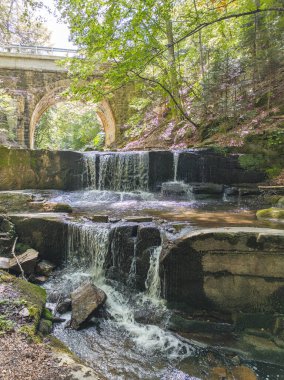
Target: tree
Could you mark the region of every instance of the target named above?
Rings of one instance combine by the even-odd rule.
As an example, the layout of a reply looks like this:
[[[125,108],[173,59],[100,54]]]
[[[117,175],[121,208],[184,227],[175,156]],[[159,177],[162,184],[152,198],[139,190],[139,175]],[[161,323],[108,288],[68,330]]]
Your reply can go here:
[[[0,139],[1,143],[7,143],[9,139],[11,142],[15,136],[15,132],[17,120],[16,113],[16,107],[15,102],[9,94],[0,88]]]
[[[27,45],[39,45],[48,46],[50,38],[50,33],[47,28],[43,24],[41,18],[37,14],[37,10],[43,5],[39,2],[34,0],[1,0],[0,9],[1,18],[0,21],[0,44],[6,45],[10,44]]]
[[[167,98],[171,105],[172,114],[178,122],[180,118],[197,125],[198,109],[200,102],[205,113],[213,118],[222,115],[226,118],[239,114],[240,109],[235,105],[243,92],[250,93],[249,89],[240,84],[247,69],[244,65],[246,51],[241,45],[240,36],[247,28],[247,24],[257,17],[264,18],[268,29],[269,19],[276,19],[278,24],[275,29],[281,37],[280,23],[284,21],[280,14],[284,9],[279,0],[263,0],[260,5],[256,0],[183,0],[179,1],[139,0],[132,2],[125,0],[58,0],[63,15],[70,24],[73,41],[80,47],[85,59],[73,60],[70,65],[71,70],[77,79],[74,83],[73,89],[78,95],[98,99],[113,94],[116,89],[130,82],[139,81],[157,97]],[[83,79],[91,79],[96,68],[103,74],[90,82],[85,86],[76,86]],[[210,104],[210,98],[214,104]]]
[[[92,147],[101,148],[103,137],[102,128],[97,118],[95,104],[85,104],[74,102],[66,102],[60,103],[49,109],[42,117],[36,130],[35,142],[37,148],[48,149],[72,149],[79,150],[88,147]]]

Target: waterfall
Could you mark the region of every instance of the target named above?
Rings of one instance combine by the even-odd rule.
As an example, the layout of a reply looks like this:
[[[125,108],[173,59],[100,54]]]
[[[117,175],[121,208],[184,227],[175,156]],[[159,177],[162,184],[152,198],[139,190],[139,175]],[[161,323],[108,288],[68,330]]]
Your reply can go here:
[[[194,350],[192,346],[184,343],[182,340],[160,327],[155,325],[146,325],[136,322],[135,317],[135,311],[138,307],[143,310],[148,308],[158,310],[164,313],[166,310],[164,303],[158,302],[160,295],[159,264],[159,260],[162,247],[153,247],[150,258],[150,263],[146,283],[146,294],[133,292],[133,286],[122,287],[116,286],[116,282],[106,281],[105,276],[105,262],[109,252],[111,236],[108,224],[85,224],[76,222],[68,224],[68,239],[67,262],[72,267],[77,266],[80,271],[72,270],[72,275],[65,277],[66,284],[62,283],[61,286],[65,287],[69,280],[77,281],[78,286],[81,278],[84,278],[84,273],[92,275],[94,282],[107,294],[106,307],[112,318],[104,322],[103,326],[107,327],[110,323],[113,329],[122,329],[124,336],[127,335],[135,344],[138,351],[145,353],[162,355],[171,359],[180,359],[188,356],[192,354]],[[128,278],[131,282],[131,276],[136,274],[136,249],[134,248],[132,263]]]
[[[130,268],[127,280],[127,285],[133,287],[135,287],[136,283],[137,261],[137,239],[135,239],[134,244],[134,250]]]
[[[161,284],[159,272],[159,266],[160,256],[162,248],[162,246],[161,246],[153,248],[153,249],[150,256],[150,264],[147,276],[145,283],[146,291],[147,289],[147,294],[150,298],[154,300],[158,300],[160,298],[161,292]]]
[[[139,190],[144,191],[148,191],[149,173],[149,152],[118,152],[116,153],[89,153],[85,154],[85,163],[89,177],[88,181],[92,189],[103,190],[124,191],[123,192]]]
[[[174,171],[174,182],[177,182],[177,175],[178,165],[179,157],[179,153],[178,151],[174,151],[173,154]]]
[[[96,176],[97,178],[96,171],[97,173],[96,166],[96,159],[97,155],[92,153],[93,154],[88,153],[84,155],[84,162],[87,174],[88,182],[88,186],[92,189],[96,189]]]
[[[90,268],[95,279],[100,279],[104,277],[104,266],[105,260],[109,247],[109,226],[106,224],[92,224],[70,223],[68,226],[67,258],[67,261],[70,265]]]

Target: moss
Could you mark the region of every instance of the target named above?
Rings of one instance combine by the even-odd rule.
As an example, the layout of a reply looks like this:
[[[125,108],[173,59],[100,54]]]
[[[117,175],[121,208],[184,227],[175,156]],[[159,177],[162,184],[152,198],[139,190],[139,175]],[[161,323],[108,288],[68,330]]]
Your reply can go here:
[[[280,166],[274,166],[270,168],[267,168],[265,171],[269,179],[270,177],[271,179],[275,177],[279,176],[282,171],[283,168]]]
[[[53,320],[53,316],[51,311],[49,309],[45,308],[44,309],[42,314],[42,318],[44,318],[44,319],[52,321]]]
[[[29,245],[22,243],[17,243],[16,246],[16,252],[21,254],[22,253],[26,252],[27,250],[31,248]]]
[[[7,274],[6,272],[0,271],[0,283],[3,282],[11,282],[11,275]]]
[[[282,208],[284,208],[284,197],[282,197],[278,200],[277,205],[277,207]]]
[[[57,338],[51,335],[50,334],[48,338],[49,340],[49,344],[52,350],[53,350],[59,353],[64,353],[73,358],[76,362],[81,363],[82,363],[82,360],[78,357],[61,341]]]
[[[46,302],[46,290],[38,285],[32,284],[26,281],[24,281],[18,278],[13,278],[13,281],[17,289],[24,297],[26,296],[30,304],[32,304],[42,310]]]
[[[243,154],[245,155],[240,155],[238,160],[239,160],[240,165],[243,169],[250,170],[262,170],[267,164],[265,156],[261,154]]]
[[[41,319],[39,323],[38,331],[43,335],[45,336],[49,334],[51,334],[50,333],[52,329],[52,321],[45,319]]]
[[[284,211],[283,209],[275,208],[268,208],[270,209],[258,210],[256,214],[258,220],[259,219],[275,219],[284,220]]]
[[[40,343],[41,341],[40,335],[39,337],[37,334],[37,330],[34,325],[25,325],[19,328],[18,333],[25,335],[28,338],[33,342],[36,343]]]
[[[9,156],[9,150],[6,148],[2,146],[0,146],[0,168],[3,167],[4,167],[4,168],[8,166]]]
[[[5,333],[8,332],[12,331],[14,327],[14,323],[10,320],[5,318],[4,316],[0,316],[0,335]]]
[[[55,204],[53,208],[54,212],[59,212],[72,213],[72,207],[68,204],[60,203],[56,203],[58,204]]]
[[[19,299],[14,300],[9,302],[16,302],[19,304],[24,305],[28,308],[29,314],[32,319],[32,325],[24,326],[28,328],[28,331],[32,331],[35,336],[41,315],[46,302],[46,290],[38,286],[30,283],[26,281],[0,271],[0,282],[3,281],[13,284],[17,290],[19,294]]]

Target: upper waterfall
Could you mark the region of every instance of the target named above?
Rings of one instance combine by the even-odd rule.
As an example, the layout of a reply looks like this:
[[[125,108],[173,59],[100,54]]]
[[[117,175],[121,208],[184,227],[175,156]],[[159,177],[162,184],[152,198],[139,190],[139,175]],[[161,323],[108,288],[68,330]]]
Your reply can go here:
[[[149,183],[149,152],[127,152],[107,153],[90,152],[85,155],[85,162],[88,174],[88,182],[90,187],[98,190],[129,191],[141,190],[142,191],[148,191]]]

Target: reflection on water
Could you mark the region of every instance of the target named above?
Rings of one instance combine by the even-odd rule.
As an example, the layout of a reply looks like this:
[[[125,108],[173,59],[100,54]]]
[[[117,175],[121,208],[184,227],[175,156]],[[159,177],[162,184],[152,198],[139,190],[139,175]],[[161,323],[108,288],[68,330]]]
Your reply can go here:
[[[45,193],[46,197],[53,202],[67,203],[72,206],[75,212],[82,214],[99,214],[108,215],[113,218],[121,218],[129,216],[149,216],[170,221],[180,221],[189,223],[192,228],[222,227],[229,226],[247,226],[276,228],[283,229],[284,225],[276,222],[258,221],[255,216],[256,209],[263,206],[256,207],[255,203],[251,206],[250,201],[245,201],[241,205],[238,200],[225,202],[221,199],[208,199],[187,201],[183,200],[169,200],[161,198],[160,195],[144,192],[133,192],[129,193],[105,191],[90,190],[88,191],[66,192],[57,192]]]

